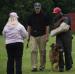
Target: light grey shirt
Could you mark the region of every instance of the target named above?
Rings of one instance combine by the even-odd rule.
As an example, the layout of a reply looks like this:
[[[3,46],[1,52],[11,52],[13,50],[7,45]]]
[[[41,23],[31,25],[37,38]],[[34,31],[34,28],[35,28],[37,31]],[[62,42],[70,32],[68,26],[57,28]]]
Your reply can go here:
[[[3,35],[5,39],[5,44],[13,43],[18,42],[24,42],[24,38],[28,35],[28,33],[22,24],[18,23],[16,26],[10,25],[5,25],[5,26],[2,33],[3,33]]]

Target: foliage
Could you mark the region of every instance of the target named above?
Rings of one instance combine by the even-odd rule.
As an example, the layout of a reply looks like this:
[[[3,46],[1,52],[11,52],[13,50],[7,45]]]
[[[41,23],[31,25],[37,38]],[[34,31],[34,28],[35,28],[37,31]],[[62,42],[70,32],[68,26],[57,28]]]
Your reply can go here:
[[[75,0],[56,0],[59,2],[55,3],[54,4],[53,0],[3,0],[1,1],[0,2],[0,35],[1,33],[3,28],[8,18],[10,12],[14,11],[18,13],[19,17],[20,17],[19,20],[22,24],[26,26],[27,19],[30,14],[32,13],[33,9],[33,4],[34,2],[38,2],[42,3],[43,9],[45,11],[50,14],[51,14],[52,8],[56,6],[56,4],[62,8],[64,13],[70,12],[71,11],[75,11],[75,7],[74,9],[75,5]],[[73,3],[73,7],[72,5]]]

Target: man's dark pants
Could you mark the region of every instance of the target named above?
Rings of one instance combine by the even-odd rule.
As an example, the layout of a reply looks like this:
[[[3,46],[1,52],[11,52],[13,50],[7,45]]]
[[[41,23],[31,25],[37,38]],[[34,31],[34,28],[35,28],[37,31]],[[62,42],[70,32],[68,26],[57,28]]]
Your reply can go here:
[[[56,36],[56,43],[60,44],[62,48],[60,51],[59,56],[59,70],[62,70],[60,69],[64,70],[64,64],[66,69],[67,70],[71,68],[73,63],[72,58],[72,53],[71,55],[72,51],[72,36],[70,31],[67,32],[65,32],[60,34]],[[64,61],[64,59],[65,60],[65,64]],[[65,59],[64,58],[65,56]]]

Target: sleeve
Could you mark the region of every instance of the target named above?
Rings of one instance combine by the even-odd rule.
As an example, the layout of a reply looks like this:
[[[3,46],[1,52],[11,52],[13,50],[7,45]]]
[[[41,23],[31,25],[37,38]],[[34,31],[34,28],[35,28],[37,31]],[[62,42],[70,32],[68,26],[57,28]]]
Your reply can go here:
[[[69,25],[71,25],[71,18],[69,17],[65,17],[64,21],[62,21]]]
[[[23,25],[22,26],[20,32],[20,33],[23,38],[27,38],[28,37],[28,33]]]
[[[27,20],[27,25],[30,26],[31,26],[31,23],[32,15],[30,15]]]
[[[70,26],[68,25],[66,24],[68,23],[62,22],[60,26],[57,28],[52,30],[50,34],[52,36],[54,36],[62,32],[65,32],[69,30]]]

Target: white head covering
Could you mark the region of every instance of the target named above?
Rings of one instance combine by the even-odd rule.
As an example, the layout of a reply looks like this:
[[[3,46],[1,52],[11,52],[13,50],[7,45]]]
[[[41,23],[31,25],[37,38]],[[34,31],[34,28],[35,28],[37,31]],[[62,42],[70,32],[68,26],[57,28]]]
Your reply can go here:
[[[18,16],[16,12],[12,12],[8,15],[11,17],[12,16],[18,18]]]
[[[11,24],[17,25],[19,23],[18,18],[18,16],[16,12],[13,12],[9,13],[9,18],[7,24],[8,25],[13,25]]]

